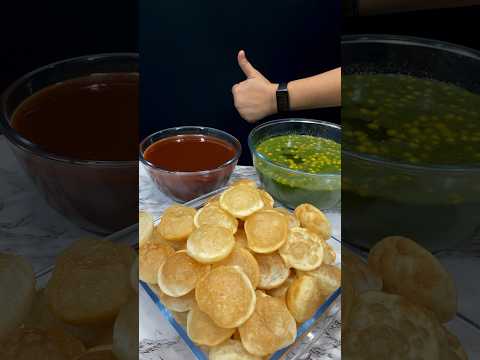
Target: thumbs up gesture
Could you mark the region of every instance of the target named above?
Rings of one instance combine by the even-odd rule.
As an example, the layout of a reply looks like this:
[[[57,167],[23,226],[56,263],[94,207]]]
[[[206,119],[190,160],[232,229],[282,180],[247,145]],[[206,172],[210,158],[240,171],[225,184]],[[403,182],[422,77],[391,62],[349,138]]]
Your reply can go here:
[[[247,60],[245,52],[242,49],[238,54],[238,63],[246,77],[246,80],[236,84],[232,88],[232,92],[236,109],[242,117],[249,122],[255,122],[267,116],[277,112],[276,97],[277,84],[273,84],[251,65],[251,63]]]

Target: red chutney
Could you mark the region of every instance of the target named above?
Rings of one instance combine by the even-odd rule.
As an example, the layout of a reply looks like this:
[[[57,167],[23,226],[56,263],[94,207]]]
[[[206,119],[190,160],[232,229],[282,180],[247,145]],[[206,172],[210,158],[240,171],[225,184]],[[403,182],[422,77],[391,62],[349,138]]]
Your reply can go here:
[[[34,155],[29,151],[24,151],[12,146],[18,158],[47,200],[49,204],[69,219],[90,231],[105,234],[112,233],[138,221],[138,91],[139,75],[135,73],[103,73],[66,80],[49,86],[33,94],[21,103],[13,114],[11,126],[17,133],[43,151],[61,158],[90,161],[116,161],[119,165],[97,163],[92,165],[73,165],[66,162],[52,161],[48,158]]]
[[[148,166],[147,169],[160,190],[176,200],[187,201],[212,191],[226,184],[237,162],[237,150],[233,145],[215,137],[197,134],[172,136],[158,141],[148,146],[143,155],[144,159],[153,166]]]
[[[18,107],[13,116],[12,127],[25,138],[49,153],[77,160],[110,161],[135,161],[138,156],[138,90],[139,76],[135,73],[113,73],[109,74],[97,74],[64,81],[47,87],[39,91],[28,98]]]
[[[216,169],[230,160],[235,156],[235,149],[229,144],[215,137],[202,135],[179,135],[166,138],[158,141],[150,145],[144,152],[144,157],[147,161],[164,170],[171,171],[190,172]]]

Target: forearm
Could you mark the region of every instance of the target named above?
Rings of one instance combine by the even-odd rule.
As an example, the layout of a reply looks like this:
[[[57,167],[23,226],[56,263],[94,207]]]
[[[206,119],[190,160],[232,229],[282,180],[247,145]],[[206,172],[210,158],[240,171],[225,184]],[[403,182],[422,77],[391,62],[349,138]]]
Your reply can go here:
[[[305,110],[317,108],[333,107],[341,105],[341,67],[333,70],[314,76],[289,82],[288,87],[290,103],[290,107],[292,111],[301,110]]]
[[[450,8],[471,6],[476,5],[480,5],[480,0],[358,0],[358,7],[359,15],[372,15],[385,13],[404,12],[409,11],[433,9]]]

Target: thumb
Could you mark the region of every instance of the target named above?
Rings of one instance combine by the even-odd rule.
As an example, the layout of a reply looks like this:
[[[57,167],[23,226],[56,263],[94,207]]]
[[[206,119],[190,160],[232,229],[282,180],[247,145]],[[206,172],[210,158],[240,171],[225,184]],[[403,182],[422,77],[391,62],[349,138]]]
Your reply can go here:
[[[260,77],[264,78],[262,74],[254,68],[248,60],[247,61],[246,55],[244,50],[240,50],[237,57],[238,63],[243,72],[247,78],[255,78]]]

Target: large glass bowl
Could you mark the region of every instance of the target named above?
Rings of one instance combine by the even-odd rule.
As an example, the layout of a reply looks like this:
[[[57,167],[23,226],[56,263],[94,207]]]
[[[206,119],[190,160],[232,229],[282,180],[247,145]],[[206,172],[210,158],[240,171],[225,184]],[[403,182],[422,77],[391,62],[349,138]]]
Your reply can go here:
[[[480,166],[419,166],[352,151],[344,145],[342,149],[343,172],[342,187],[342,221],[344,241],[363,249],[369,249],[384,236],[399,235],[411,237],[433,252],[459,249],[470,244],[480,233]],[[480,93],[480,52],[451,44],[431,40],[400,36],[380,35],[345,36],[342,40],[342,70],[344,75],[371,73],[380,74],[384,73],[405,74],[452,83],[476,93]]]
[[[215,190],[225,185],[229,180],[237,164],[242,150],[240,142],[233,136],[223,131],[208,127],[194,126],[184,126],[182,127],[170,128],[159,131],[150,135],[143,140],[140,145],[140,152],[139,156],[140,160],[158,189],[173,199],[180,202],[184,202],[188,201]],[[144,153],[148,147],[158,141],[166,138],[185,135],[194,135],[214,137],[232,146],[235,151],[234,156],[223,164],[214,169],[199,171],[181,172],[183,171],[170,171],[156,166],[145,159]],[[199,156],[198,154],[191,154],[192,157]]]
[[[272,121],[264,123],[253,129],[249,136],[248,142],[254,165],[264,188],[281,204],[292,209],[303,203],[310,203],[321,209],[325,210],[339,205],[341,197],[341,172],[314,174],[292,169],[272,162],[257,150],[257,146],[269,138],[282,135],[310,135],[324,138],[341,143],[341,127],[335,124],[318,120],[300,119],[292,118]]]
[[[35,93],[51,85],[71,79],[93,75],[116,73],[138,73],[138,54],[123,53],[86,56],[62,61],[45,66],[25,75],[10,86],[0,98],[0,129],[21,165],[49,204],[68,219],[86,230],[103,234],[112,233],[138,221],[138,161],[85,161],[71,159],[46,152],[17,133],[11,126],[12,117],[18,106],[26,99]],[[57,134],[66,138],[75,134]],[[110,139],[105,139],[105,146],[109,146]]]

